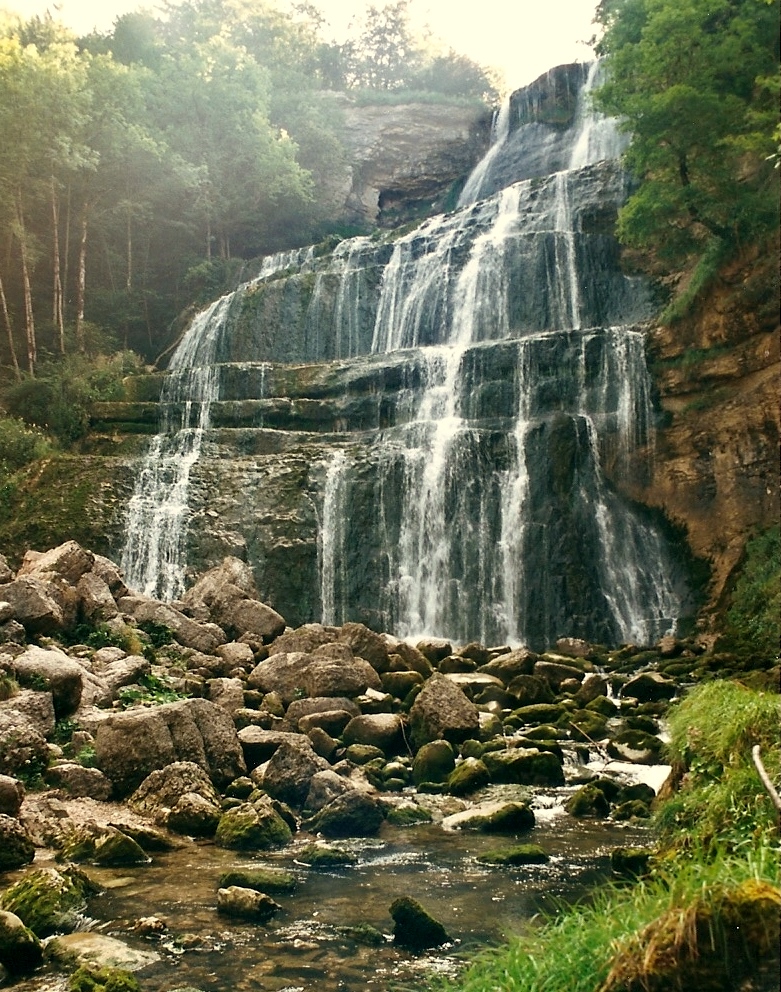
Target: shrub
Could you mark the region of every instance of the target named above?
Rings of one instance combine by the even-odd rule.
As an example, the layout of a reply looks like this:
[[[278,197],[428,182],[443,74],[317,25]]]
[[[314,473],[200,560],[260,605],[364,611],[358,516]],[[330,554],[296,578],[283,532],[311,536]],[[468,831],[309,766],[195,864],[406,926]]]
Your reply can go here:
[[[778,657],[781,631],[781,528],[775,526],[759,534],[747,543],[744,563],[733,590],[724,623],[724,632],[719,644],[719,649],[754,653],[770,661]]]

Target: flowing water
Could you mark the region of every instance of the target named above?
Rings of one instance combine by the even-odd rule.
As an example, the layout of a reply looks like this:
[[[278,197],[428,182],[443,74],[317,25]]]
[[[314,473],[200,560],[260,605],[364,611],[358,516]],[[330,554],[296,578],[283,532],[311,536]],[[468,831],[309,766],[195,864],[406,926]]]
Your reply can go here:
[[[523,643],[542,649],[563,635],[604,642],[651,641],[676,627],[686,589],[682,568],[656,522],[617,493],[610,479],[630,471],[635,455],[652,462],[654,413],[641,324],[653,312],[646,284],[623,273],[611,226],[627,192],[627,179],[615,160],[625,143],[614,122],[594,113],[590,97],[600,75],[596,65],[553,70],[539,87],[513,95],[498,114],[493,145],[464,188],[460,207],[389,240],[362,237],[342,241],[331,254],[290,253],[267,260],[260,278],[197,317],[172,361],[172,381],[198,389],[162,397],[164,408],[197,410],[197,423],[164,424],[143,467],[130,510],[123,560],[131,585],[169,599],[180,595],[189,554],[203,536],[188,529],[193,477],[215,412],[228,427],[242,414],[244,448],[251,430],[264,429],[253,445],[280,450],[316,430],[318,453],[304,456],[313,467],[301,484],[316,523],[313,577],[291,558],[301,589],[294,592],[262,564],[281,553],[272,536],[265,545],[252,492],[243,489],[246,506],[235,527],[269,599],[292,623],[325,618],[334,625],[355,619],[406,638],[435,634],[458,642]],[[544,102],[571,100],[571,121],[566,127],[542,123]],[[283,545],[290,549],[305,542],[303,522]],[[211,531],[209,556],[220,539]]]

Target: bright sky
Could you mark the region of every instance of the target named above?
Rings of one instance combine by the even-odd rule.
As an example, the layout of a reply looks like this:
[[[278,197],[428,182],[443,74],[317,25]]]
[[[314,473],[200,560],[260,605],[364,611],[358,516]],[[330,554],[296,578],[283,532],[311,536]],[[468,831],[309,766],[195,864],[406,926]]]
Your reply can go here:
[[[553,66],[568,62],[590,60],[593,56],[585,42],[595,32],[592,22],[597,0],[412,0],[411,13],[416,24],[428,24],[434,34],[458,52],[468,56],[481,65],[497,66],[504,72],[508,85],[513,89],[526,84]],[[155,10],[155,0],[0,0],[0,4],[27,17],[48,11],[79,33],[88,33],[91,29],[109,30],[118,15],[145,7]],[[352,18],[363,11],[370,0],[314,0],[332,26],[334,35],[338,37]],[[379,7],[383,0],[373,0]]]

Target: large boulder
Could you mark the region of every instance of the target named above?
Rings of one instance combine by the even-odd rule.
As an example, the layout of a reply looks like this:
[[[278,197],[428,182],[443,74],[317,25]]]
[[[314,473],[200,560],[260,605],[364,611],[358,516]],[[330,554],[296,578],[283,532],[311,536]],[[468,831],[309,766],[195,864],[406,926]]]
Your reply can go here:
[[[41,772],[47,765],[49,758],[49,752],[46,739],[29,717],[6,703],[0,706],[0,774],[13,776],[24,775],[30,776]]]
[[[119,600],[118,607],[133,616],[138,623],[151,623],[169,628],[175,640],[185,647],[208,654],[212,653],[227,640],[225,633],[215,624],[199,623],[185,615],[173,606],[140,596],[128,596]]]
[[[45,937],[59,930],[70,930],[79,924],[79,915],[86,905],[86,896],[95,891],[94,886],[82,872],[72,865],[58,870],[50,867],[38,869],[28,873],[0,895],[0,908],[17,915],[39,937]]]
[[[32,862],[34,858],[35,850],[33,842],[26,829],[18,820],[13,817],[0,813],[0,872],[14,870]]]
[[[371,664],[378,673],[386,672],[390,666],[388,646],[383,638],[361,623],[349,622],[340,627],[339,640],[349,646],[354,656],[362,658]]]
[[[447,932],[442,924],[431,916],[417,900],[406,896],[395,899],[389,911],[394,921],[394,939],[396,943],[414,950],[421,950],[442,945],[450,940]]]
[[[466,696],[463,691],[445,676],[436,672],[426,683],[416,698],[409,715],[413,743],[417,747],[434,740],[443,739],[455,744],[479,735],[479,716],[477,708]]]
[[[42,553],[31,551],[26,552],[16,577],[31,575],[44,579],[57,576],[63,579],[69,584],[75,586],[84,574],[92,569],[96,557],[89,551],[84,549],[73,540]]]
[[[42,963],[43,957],[43,949],[41,943],[34,933],[24,925],[23,921],[19,917],[12,913],[0,910],[0,965],[11,974],[29,972]]]
[[[502,750],[485,752],[481,758],[488,770],[492,781],[496,783],[512,783],[524,785],[559,786],[564,784],[564,776],[561,762],[554,753],[533,748],[510,748]]]
[[[56,716],[60,718],[74,713],[79,706],[83,685],[83,668],[63,652],[55,648],[45,648],[31,646],[14,658],[13,667],[18,682],[22,685],[26,685],[51,692]]]
[[[269,795],[299,809],[307,798],[312,778],[316,773],[330,767],[328,761],[316,754],[307,738],[301,737],[300,743],[284,742],[275,752],[263,770],[262,786]]]
[[[317,697],[330,696],[345,696],[349,698],[359,696],[369,688],[380,691],[382,687],[380,677],[372,666],[362,658],[352,657],[341,660],[319,657],[315,657],[304,673],[303,687],[309,696]]]
[[[312,654],[298,651],[274,654],[254,667],[247,680],[247,688],[256,689],[264,693],[277,692],[287,706],[301,694],[305,673],[314,660]]]
[[[668,679],[656,672],[644,672],[629,680],[623,687],[621,691],[622,698],[630,697],[636,699],[640,702],[655,702],[671,699],[677,693],[677,687],[674,681]]]
[[[216,830],[215,841],[217,846],[234,850],[267,850],[285,845],[292,839],[292,831],[286,822],[268,800],[252,803],[244,803],[223,813]]]
[[[354,788],[347,790],[322,807],[305,825],[307,829],[318,832],[327,837],[369,836],[377,833],[385,818],[382,806],[377,800],[363,791]]]
[[[53,594],[50,583],[29,575],[14,580],[0,587],[0,598],[12,606],[13,616],[25,629],[31,635],[50,635],[63,630],[65,617],[61,606]]]
[[[214,808],[219,809],[220,797],[206,771],[196,763],[188,761],[178,761],[150,773],[128,799],[128,805],[138,813],[159,819],[177,805],[182,796],[195,794],[200,796]]]
[[[70,797],[90,798],[100,801],[105,801],[109,799],[112,789],[112,784],[106,776],[97,768],[84,767],[76,762],[64,761],[47,769],[45,776],[47,783],[54,788],[59,789]]]
[[[378,748],[387,755],[398,754],[405,744],[402,718],[397,714],[381,713],[379,714],[369,714],[353,717],[344,729],[343,738],[345,744],[367,744]]]
[[[235,918],[251,920],[260,923],[264,923],[283,908],[268,895],[250,888],[236,886],[218,889],[217,900],[217,912]]]
[[[538,656],[524,647],[500,655],[479,668],[481,672],[499,677],[507,686],[518,675],[531,675],[533,671]]]
[[[251,569],[246,563],[235,557],[226,557],[221,564],[205,573],[183,597],[184,604],[191,608],[205,605],[213,619],[233,638],[255,635],[258,640],[268,642],[285,630],[285,621],[282,616],[257,598],[257,591]]]
[[[178,761],[193,762],[206,771],[216,786],[223,786],[247,770],[232,719],[226,711],[205,699],[188,699],[151,708],[137,708],[107,717],[97,728],[95,745],[97,766],[110,778],[117,796],[124,796],[133,791],[152,772]]]
[[[79,608],[79,613],[82,618],[93,623],[104,622],[117,616],[119,612],[116,602],[109,586],[105,580],[93,572],[86,572],[78,581],[76,586]]]

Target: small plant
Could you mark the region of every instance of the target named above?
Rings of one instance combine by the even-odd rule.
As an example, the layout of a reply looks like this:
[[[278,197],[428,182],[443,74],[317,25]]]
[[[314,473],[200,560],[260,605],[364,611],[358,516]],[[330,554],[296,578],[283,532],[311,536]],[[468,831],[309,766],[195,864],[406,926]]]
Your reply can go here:
[[[14,696],[19,690],[19,686],[15,679],[7,672],[0,672],[0,701],[8,700]]]
[[[60,746],[68,745],[71,741],[73,734],[78,728],[78,723],[75,719],[69,718],[62,718],[56,722],[54,732],[51,738],[52,742]]]
[[[86,745],[80,749],[74,757],[76,762],[83,767],[88,768],[93,768],[97,767],[97,760],[95,747],[92,745]]]
[[[140,992],[140,987],[133,975],[126,971],[109,967],[99,968],[89,965],[83,965],[70,976],[68,983],[68,992]]]
[[[139,629],[147,635],[151,643],[154,648],[159,648],[171,643],[174,639],[172,630],[167,625],[151,621],[143,621],[138,624]]]
[[[141,676],[137,684],[120,688],[118,695],[119,701],[122,708],[128,708],[137,704],[158,705],[179,700],[187,697],[173,688],[167,680],[150,674]]]

